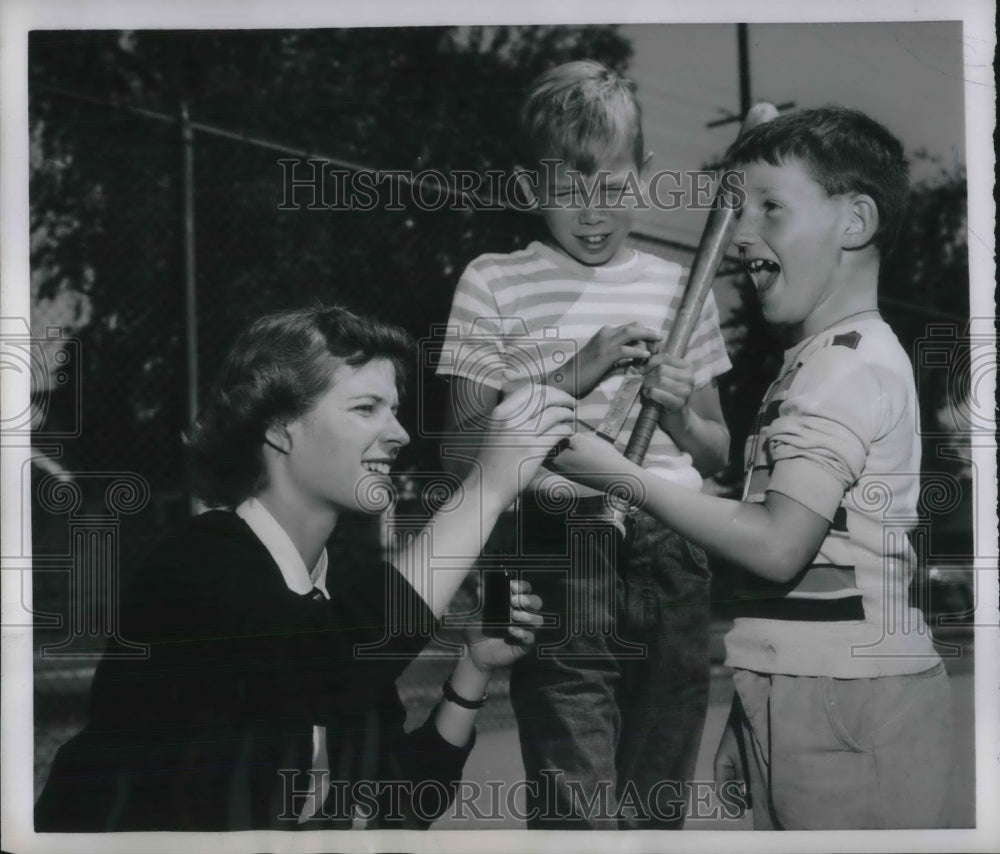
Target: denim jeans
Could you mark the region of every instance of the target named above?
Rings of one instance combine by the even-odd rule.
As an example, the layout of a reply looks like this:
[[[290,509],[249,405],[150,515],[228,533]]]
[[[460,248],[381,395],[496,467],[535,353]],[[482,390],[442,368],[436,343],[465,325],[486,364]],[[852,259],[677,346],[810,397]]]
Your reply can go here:
[[[543,612],[558,617],[558,625],[538,631],[535,650],[515,665],[511,678],[511,700],[517,720],[527,781],[527,824],[530,829],[679,829],[683,823],[707,707],[709,678],[708,638],[710,573],[703,553],[645,514],[630,515],[624,544],[605,522],[596,522],[588,499],[567,510],[544,509],[528,499],[515,524],[501,525],[488,549],[503,548],[527,568],[521,574],[543,599]]]
[[[851,679],[772,675],[737,669],[733,678],[744,711],[743,724],[755,829],[872,829],[943,827],[943,809],[953,757],[950,684],[942,663],[929,669],[909,675]]]

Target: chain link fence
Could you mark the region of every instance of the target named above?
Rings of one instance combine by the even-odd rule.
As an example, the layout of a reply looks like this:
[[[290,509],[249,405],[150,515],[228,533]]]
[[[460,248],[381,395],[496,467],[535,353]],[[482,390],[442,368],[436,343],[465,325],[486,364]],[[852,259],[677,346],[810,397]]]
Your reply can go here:
[[[484,251],[510,251],[541,235],[541,219],[508,209],[476,210],[456,203],[433,178],[417,184],[387,175],[376,186],[382,202],[367,211],[344,206],[343,187],[352,172],[341,161],[231,129],[184,121],[181,114],[156,113],[40,86],[47,97],[35,109],[44,115],[46,136],[35,141],[39,158],[52,157],[63,134],[74,138],[75,160],[33,172],[32,205],[39,231],[62,253],[51,268],[87,270],[90,321],[74,336],[79,343],[73,384],[46,397],[46,413],[33,438],[39,452],[31,483],[35,671],[36,795],[43,785],[54,751],[85,722],[88,689],[98,657],[109,641],[129,653],[128,639],[117,637],[117,590],[160,535],[190,512],[181,435],[238,330],[264,312],[316,302],[339,304],[402,325],[420,340],[447,319],[454,287],[465,263]],[[437,469],[437,441],[421,439],[417,419],[441,417],[444,389],[422,365],[404,397],[401,419],[414,439],[400,460],[403,472]],[[400,683],[414,719],[435,703],[448,665],[432,654],[410,668]],[[356,519],[339,526],[330,561],[349,565],[352,550],[379,548],[377,526]],[[499,698],[479,726],[509,726],[504,679],[491,692]],[[690,249],[639,236],[641,249],[689,262]],[[63,211],[57,240],[41,214],[50,208]],[[78,416],[79,430],[55,443],[45,439]],[[470,610],[476,596],[473,582],[458,598],[456,608]],[[113,497],[116,489],[134,492],[128,503]],[[32,262],[41,270],[47,259],[37,253]]]
[[[35,795],[43,784],[54,752],[86,719],[87,695],[96,660],[108,642],[130,649],[116,629],[117,590],[162,533],[192,510],[185,477],[182,434],[238,329],[267,311],[317,302],[339,304],[402,325],[421,340],[447,319],[454,287],[465,264],[479,253],[513,251],[541,235],[541,219],[508,209],[482,211],[443,200],[435,180],[419,185],[372,171],[382,203],[366,211],[344,204],[343,191],[357,165],[229,128],[182,121],[182,114],[137,109],[51,89],[32,106],[44,132],[33,142],[45,167],[32,170],[33,274],[38,273],[37,293],[54,300],[67,293],[66,280],[87,283],[81,298],[89,304],[89,320],[75,331],[68,383],[37,396],[45,411],[32,436],[37,457],[30,476],[35,670]],[[444,411],[444,388],[420,365],[403,402],[401,419],[414,439],[399,461],[403,474],[437,470],[437,441],[420,437],[417,406],[431,419]],[[436,701],[447,664],[431,654],[411,667],[399,684],[416,720]],[[378,524],[358,519],[343,523],[331,548],[331,565],[350,565],[352,551],[380,548]],[[636,247],[688,265],[693,249],[639,233],[632,238]],[[511,726],[504,680],[497,679],[480,727]],[[470,609],[477,593],[471,582],[455,606]],[[67,159],[59,141],[71,136],[76,144]],[[317,185],[311,160],[319,162],[324,181]],[[384,169],[400,164],[359,164]]]

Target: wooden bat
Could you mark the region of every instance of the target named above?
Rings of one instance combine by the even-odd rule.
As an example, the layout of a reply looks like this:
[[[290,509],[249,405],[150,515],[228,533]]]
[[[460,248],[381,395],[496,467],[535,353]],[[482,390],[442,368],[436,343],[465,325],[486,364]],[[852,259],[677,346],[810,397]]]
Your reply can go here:
[[[720,185],[694,257],[681,308],[672,326],[663,352],[679,357],[683,355],[691,335],[698,322],[701,311],[722,260],[730,244],[736,221],[737,208],[728,197],[729,191],[724,185]],[[641,466],[663,409],[655,401],[645,400],[625,450],[625,457]],[[760,102],[749,110],[741,128],[741,134],[777,116],[778,112],[772,103]],[[621,389],[620,394],[632,396],[625,406],[618,402],[618,394],[609,409],[609,414],[624,421],[642,382],[642,374],[632,380],[633,390]],[[613,441],[622,425],[608,424],[606,419],[597,431]]]

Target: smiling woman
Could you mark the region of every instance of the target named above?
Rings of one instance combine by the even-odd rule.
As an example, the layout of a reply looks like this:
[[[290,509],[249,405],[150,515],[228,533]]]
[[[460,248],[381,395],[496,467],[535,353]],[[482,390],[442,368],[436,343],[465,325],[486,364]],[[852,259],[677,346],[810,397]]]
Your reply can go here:
[[[408,436],[396,418],[399,389],[411,349],[406,333],[333,307],[270,314],[239,337],[188,442],[198,493],[212,509],[163,541],[121,594],[122,635],[148,647],[142,660],[117,658],[109,648],[94,675],[89,724],[59,751],[35,811],[35,831],[211,830],[379,827],[426,827],[447,808],[473,742],[474,720],[493,668],[516,661],[531,644],[541,602],[524,582],[511,582],[512,625],[506,638],[485,638],[476,625],[465,631],[466,652],[443,688],[443,698],[424,726],[404,734],[405,713],[393,682],[433,635],[436,622],[470,566],[501,511],[556,441],[570,433],[570,397],[552,389],[533,437],[503,429],[525,407],[524,395],[513,395],[494,410],[492,432],[462,488],[463,501],[429,523],[452,572],[434,573],[421,543],[381,566],[329,568],[325,546],[343,510],[365,510],[362,483],[384,478]],[[358,653],[378,646],[378,657]]]
[[[258,498],[273,507],[286,530],[291,530],[312,516],[321,517],[325,526],[343,509],[365,510],[359,501],[358,484],[364,479],[383,478],[388,486],[388,474],[400,448],[409,441],[408,435],[396,418],[398,403],[394,365],[386,358],[377,358],[360,366],[342,365],[335,370],[330,388],[300,417],[283,424],[270,424],[265,434],[267,440],[263,452],[267,461],[268,479]]]

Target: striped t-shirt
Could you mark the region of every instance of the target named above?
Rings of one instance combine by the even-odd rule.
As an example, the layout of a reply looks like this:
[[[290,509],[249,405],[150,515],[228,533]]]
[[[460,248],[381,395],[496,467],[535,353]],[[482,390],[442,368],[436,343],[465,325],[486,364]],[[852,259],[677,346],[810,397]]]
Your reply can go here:
[[[632,322],[667,331],[681,304],[687,271],[679,265],[633,249],[627,261],[617,265],[585,266],[537,241],[524,249],[508,254],[486,254],[472,261],[463,273],[455,293],[438,371],[439,375],[460,377],[507,393],[521,382],[541,379],[565,364],[604,326],[619,326]],[[693,365],[696,387],[702,387],[731,367],[719,327],[718,310],[710,293],[684,355]],[[681,452],[668,434],[657,427],[643,466],[671,480],[699,490],[702,482],[689,454]],[[625,375],[625,367],[612,370],[578,405],[578,418],[594,427],[601,422]],[[642,402],[635,402],[615,446],[624,451]]]
[[[920,610],[909,605],[908,590],[916,560],[909,534],[917,524],[921,450],[912,364],[889,326],[876,316],[841,323],[787,352],[781,374],[766,394],[747,444],[744,501],[763,502],[769,490],[790,497],[830,522],[829,532],[810,565],[785,584],[747,577],[741,589],[729,589],[726,603],[735,623],[725,639],[728,666],[767,673],[840,678],[857,678],[912,673],[928,669],[939,661]]]

